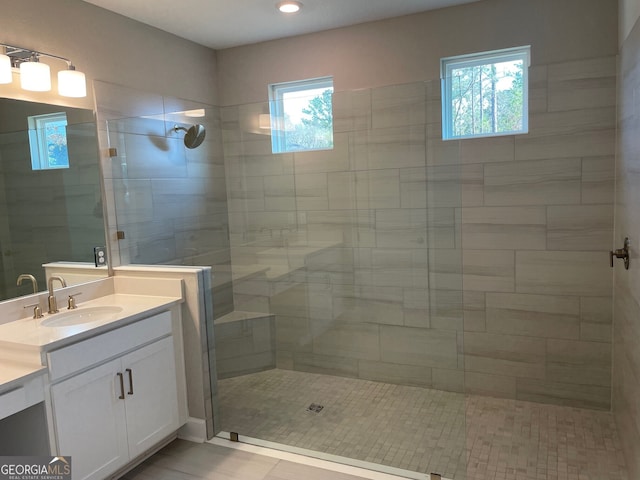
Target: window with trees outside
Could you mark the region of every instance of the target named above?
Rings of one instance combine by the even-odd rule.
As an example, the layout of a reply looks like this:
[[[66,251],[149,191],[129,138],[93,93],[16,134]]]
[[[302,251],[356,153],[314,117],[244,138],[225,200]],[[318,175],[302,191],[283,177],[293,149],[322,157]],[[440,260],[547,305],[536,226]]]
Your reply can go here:
[[[62,112],[60,113],[47,114],[32,116],[28,117],[29,136],[32,170],[47,170],[54,169],[69,168],[69,159],[67,145],[67,120],[66,113]]]
[[[441,59],[443,140],[528,133],[528,68],[530,64],[530,46],[445,58]]]
[[[332,107],[333,81],[332,77],[324,77],[299,81],[273,84],[269,86],[270,111],[272,146],[272,153],[278,153],[329,149],[333,149],[333,112]]]

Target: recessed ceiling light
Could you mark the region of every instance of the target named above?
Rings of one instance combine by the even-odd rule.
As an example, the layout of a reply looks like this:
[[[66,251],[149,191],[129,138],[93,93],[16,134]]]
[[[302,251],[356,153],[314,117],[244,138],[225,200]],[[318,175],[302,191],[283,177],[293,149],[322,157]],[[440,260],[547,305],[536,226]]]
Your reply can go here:
[[[276,6],[280,12],[285,13],[295,13],[299,11],[302,7],[302,3],[298,1],[294,0],[286,0],[280,2],[276,4]]]

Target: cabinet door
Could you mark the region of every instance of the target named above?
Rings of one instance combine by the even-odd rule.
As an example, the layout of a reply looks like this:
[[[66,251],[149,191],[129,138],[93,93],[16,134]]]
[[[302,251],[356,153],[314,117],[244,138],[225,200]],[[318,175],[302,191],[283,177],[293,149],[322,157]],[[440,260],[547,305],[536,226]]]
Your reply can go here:
[[[125,375],[126,407],[126,412],[130,454],[132,459],[141,454],[178,429],[178,410],[175,359],[172,337],[168,337],[128,354],[122,358],[123,371]]]
[[[120,381],[117,373],[121,371],[121,363],[118,359],[95,368],[52,386],[51,390],[54,421],[57,437],[58,455],[72,455],[73,480],[86,479],[104,479],[112,472],[125,465],[129,459],[125,407],[125,401],[118,398],[121,394]]]

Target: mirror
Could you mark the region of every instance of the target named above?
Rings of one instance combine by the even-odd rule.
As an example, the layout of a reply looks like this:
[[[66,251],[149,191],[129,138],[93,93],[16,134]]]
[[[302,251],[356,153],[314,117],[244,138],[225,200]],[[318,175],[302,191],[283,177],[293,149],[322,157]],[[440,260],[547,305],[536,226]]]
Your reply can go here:
[[[100,181],[96,123],[92,111],[5,98],[0,98],[0,301],[33,293],[32,282],[27,280],[17,287],[17,277],[22,274],[30,274],[36,277],[40,291],[46,290],[45,273],[42,264],[61,261],[94,263],[93,247],[105,245],[105,236]]]

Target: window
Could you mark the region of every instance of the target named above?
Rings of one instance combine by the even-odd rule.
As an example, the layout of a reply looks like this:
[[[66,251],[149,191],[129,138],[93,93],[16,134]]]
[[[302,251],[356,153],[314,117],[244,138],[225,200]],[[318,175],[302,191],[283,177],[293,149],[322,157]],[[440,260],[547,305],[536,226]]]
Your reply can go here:
[[[269,87],[272,152],[277,153],[329,149],[333,149],[333,116],[332,105],[333,83],[332,77],[321,78],[292,82],[272,84]]]
[[[530,64],[530,46],[445,58],[441,60],[443,128],[443,140],[528,133],[528,68]]]
[[[67,121],[66,113],[63,112],[59,113],[47,114],[28,117],[29,137],[31,156],[32,170],[43,170],[69,168],[69,161],[67,145],[67,137],[66,133]]]

